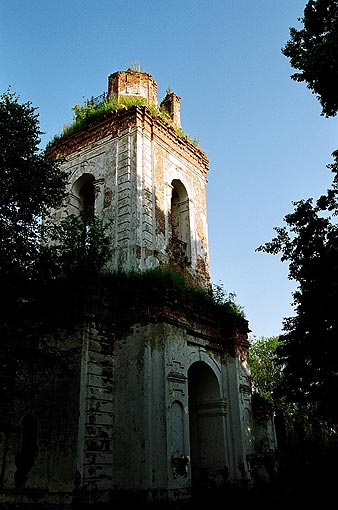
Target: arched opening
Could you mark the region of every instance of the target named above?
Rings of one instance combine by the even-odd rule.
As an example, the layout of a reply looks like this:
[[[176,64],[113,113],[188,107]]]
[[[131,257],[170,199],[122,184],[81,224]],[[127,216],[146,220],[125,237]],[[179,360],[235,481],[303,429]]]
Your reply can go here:
[[[90,216],[94,216],[95,204],[95,194],[94,177],[92,174],[84,173],[75,182],[72,187],[70,197],[70,214],[78,214],[84,212]]]
[[[171,254],[175,261],[182,264],[190,262],[191,254],[191,237],[190,222],[189,199],[186,189],[181,181],[175,178],[172,182],[171,209],[170,219],[171,235]]]
[[[225,458],[224,430],[225,422],[225,404],[221,398],[219,386],[216,376],[211,368],[205,362],[199,361],[190,366],[188,373],[189,412],[190,446],[191,463],[192,485],[193,489],[198,490],[211,487],[219,487],[220,483],[225,483],[227,476],[227,461]]]
[[[170,410],[170,440],[171,460],[174,478],[186,477],[188,473],[188,466],[189,458],[186,451],[185,429],[184,425],[185,421],[185,412],[182,403],[178,401],[174,401]]]
[[[93,182],[93,180],[91,180],[84,183],[80,191],[80,197],[81,209],[88,212],[92,214],[94,214],[95,199],[95,190]]]

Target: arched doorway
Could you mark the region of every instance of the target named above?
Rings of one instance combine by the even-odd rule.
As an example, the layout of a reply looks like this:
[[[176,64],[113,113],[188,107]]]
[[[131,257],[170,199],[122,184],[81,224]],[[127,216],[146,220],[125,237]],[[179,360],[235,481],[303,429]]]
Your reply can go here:
[[[225,458],[224,430],[225,424],[225,406],[224,402],[221,398],[218,382],[215,374],[208,364],[199,360],[190,366],[188,373],[189,411],[190,445],[192,484],[193,489],[196,488],[219,487],[219,483],[226,480],[227,462]]]
[[[171,209],[170,221],[171,233],[171,251],[174,259],[179,262],[190,262],[191,254],[191,236],[190,221],[189,200],[187,192],[185,187],[181,181],[175,178],[172,182]]]

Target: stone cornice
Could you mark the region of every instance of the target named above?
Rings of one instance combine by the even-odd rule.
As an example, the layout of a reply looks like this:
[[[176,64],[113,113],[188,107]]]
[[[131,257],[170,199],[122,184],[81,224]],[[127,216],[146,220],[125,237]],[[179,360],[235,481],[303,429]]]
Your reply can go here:
[[[198,166],[203,175],[207,175],[209,162],[204,152],[187,139],[179,136],[173,127],[166,124],[158,117],[153,117],[149,109],[145,106],[135,106],[125,110],[111,111],[106,113],[99,119],[91,124],[85,125],[73,134],[67,135],[57,140],[48,147],[48,154],[54,158],[65,158],[76,151],[89,145],[95,145],[95,143],[107,137],[113,139],[126,130],[132,127],[140,127],[145,130],[149,130],[149,135],[163,145],[170,145],[170,150],[181,158],[188,159],[191,164]]]

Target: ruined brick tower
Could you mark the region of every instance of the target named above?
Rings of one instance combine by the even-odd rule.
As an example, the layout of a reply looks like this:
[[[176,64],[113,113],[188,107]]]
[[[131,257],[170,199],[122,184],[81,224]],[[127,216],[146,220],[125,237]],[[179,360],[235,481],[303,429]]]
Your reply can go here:
[[[108,81],[108,100],[141,99],[146,106],[135,106],[108,114],[99,122],[54,146],[55,155],[67,158],[66,170],[70,171],[71,179],[69,190],[68,205],[61,213],[76,213],[82,209],[93,206],[96,214],[111,221],[110,234],[113,250],[111,269],[142,270],[156,267],[169,266],[185,272],[192,282],[201,286],[207,286],[209,282],[209,265],[206,196],[208,161],[204,153],[182,133],[180,121],[180,99],[175,93],[168,93],[159,107],[157,96],[157,83],[148,73],[123,70],[110,75]]]
[[[99,292],[85,310],[76,310],[72,323],[61,323],[53,332],[36,339],[36,351],[17,378],[25,381],[25,395],[18,396],[12,411],[13,429],[0,444],[3,489],[0,495],[0,503],[26,508],[38,507],[83,508],[83,504],[96,504],[133,498],[135,502],[158,502],[189,499],[200,488],[218,488],[252,482],[252,461],[255,451],[255,423],[252,413],[250,373],[247,361],[248,341],[248,323],[244,318],[225,316],[214,308],[168,293],[161,302],[132,301],[128,296],[122,307],[109,301],[109,279],[104,295]],[[106,99],[120,105],[52,144],[50,155],[64,158],[64,167],[69,173],[68,193],[64,204],[52,212],[54,222],[67,215],[89,210],[107,221],[113,254],[108,267],[114,272],[170,267],[186,276],[191,285],[206,289],[210,285],[206,199],[208,161],[204,153],[183,134],[180,123],[180,98],[170,91],[158,107],[156,82],[148,73],[127,70],[109,75]],[[262,435],[260,427],[260,438],[273,446],[273,431]],[[94,109],[101,98],[90,101]]]

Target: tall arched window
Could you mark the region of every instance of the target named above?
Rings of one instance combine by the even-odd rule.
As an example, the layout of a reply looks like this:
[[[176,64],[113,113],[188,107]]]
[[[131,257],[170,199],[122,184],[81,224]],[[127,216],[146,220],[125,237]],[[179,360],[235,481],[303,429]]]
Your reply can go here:
[[[175,178],[172,182],[171,211],[170,223],[171,229],[171,238],[172,256],[179,261],[184,258],[186,262],[190,262],[191,252],[191,236],[190,223],[189,200],[187,192],[185,187],[181,181]]]
[[[81,210],[90,212],[94,215],[95,197],[95,190],[93,182],[93,180],[89,180],[85,182],[80,190],[80,196]]]
[[[74,214],[78,214],[83,211],[87,212],[91,215],[94,215],[95,203],[95,196],[94,177],[92,174],[84,173],[75,182],[72,187],[70,197],[70,213]]]

